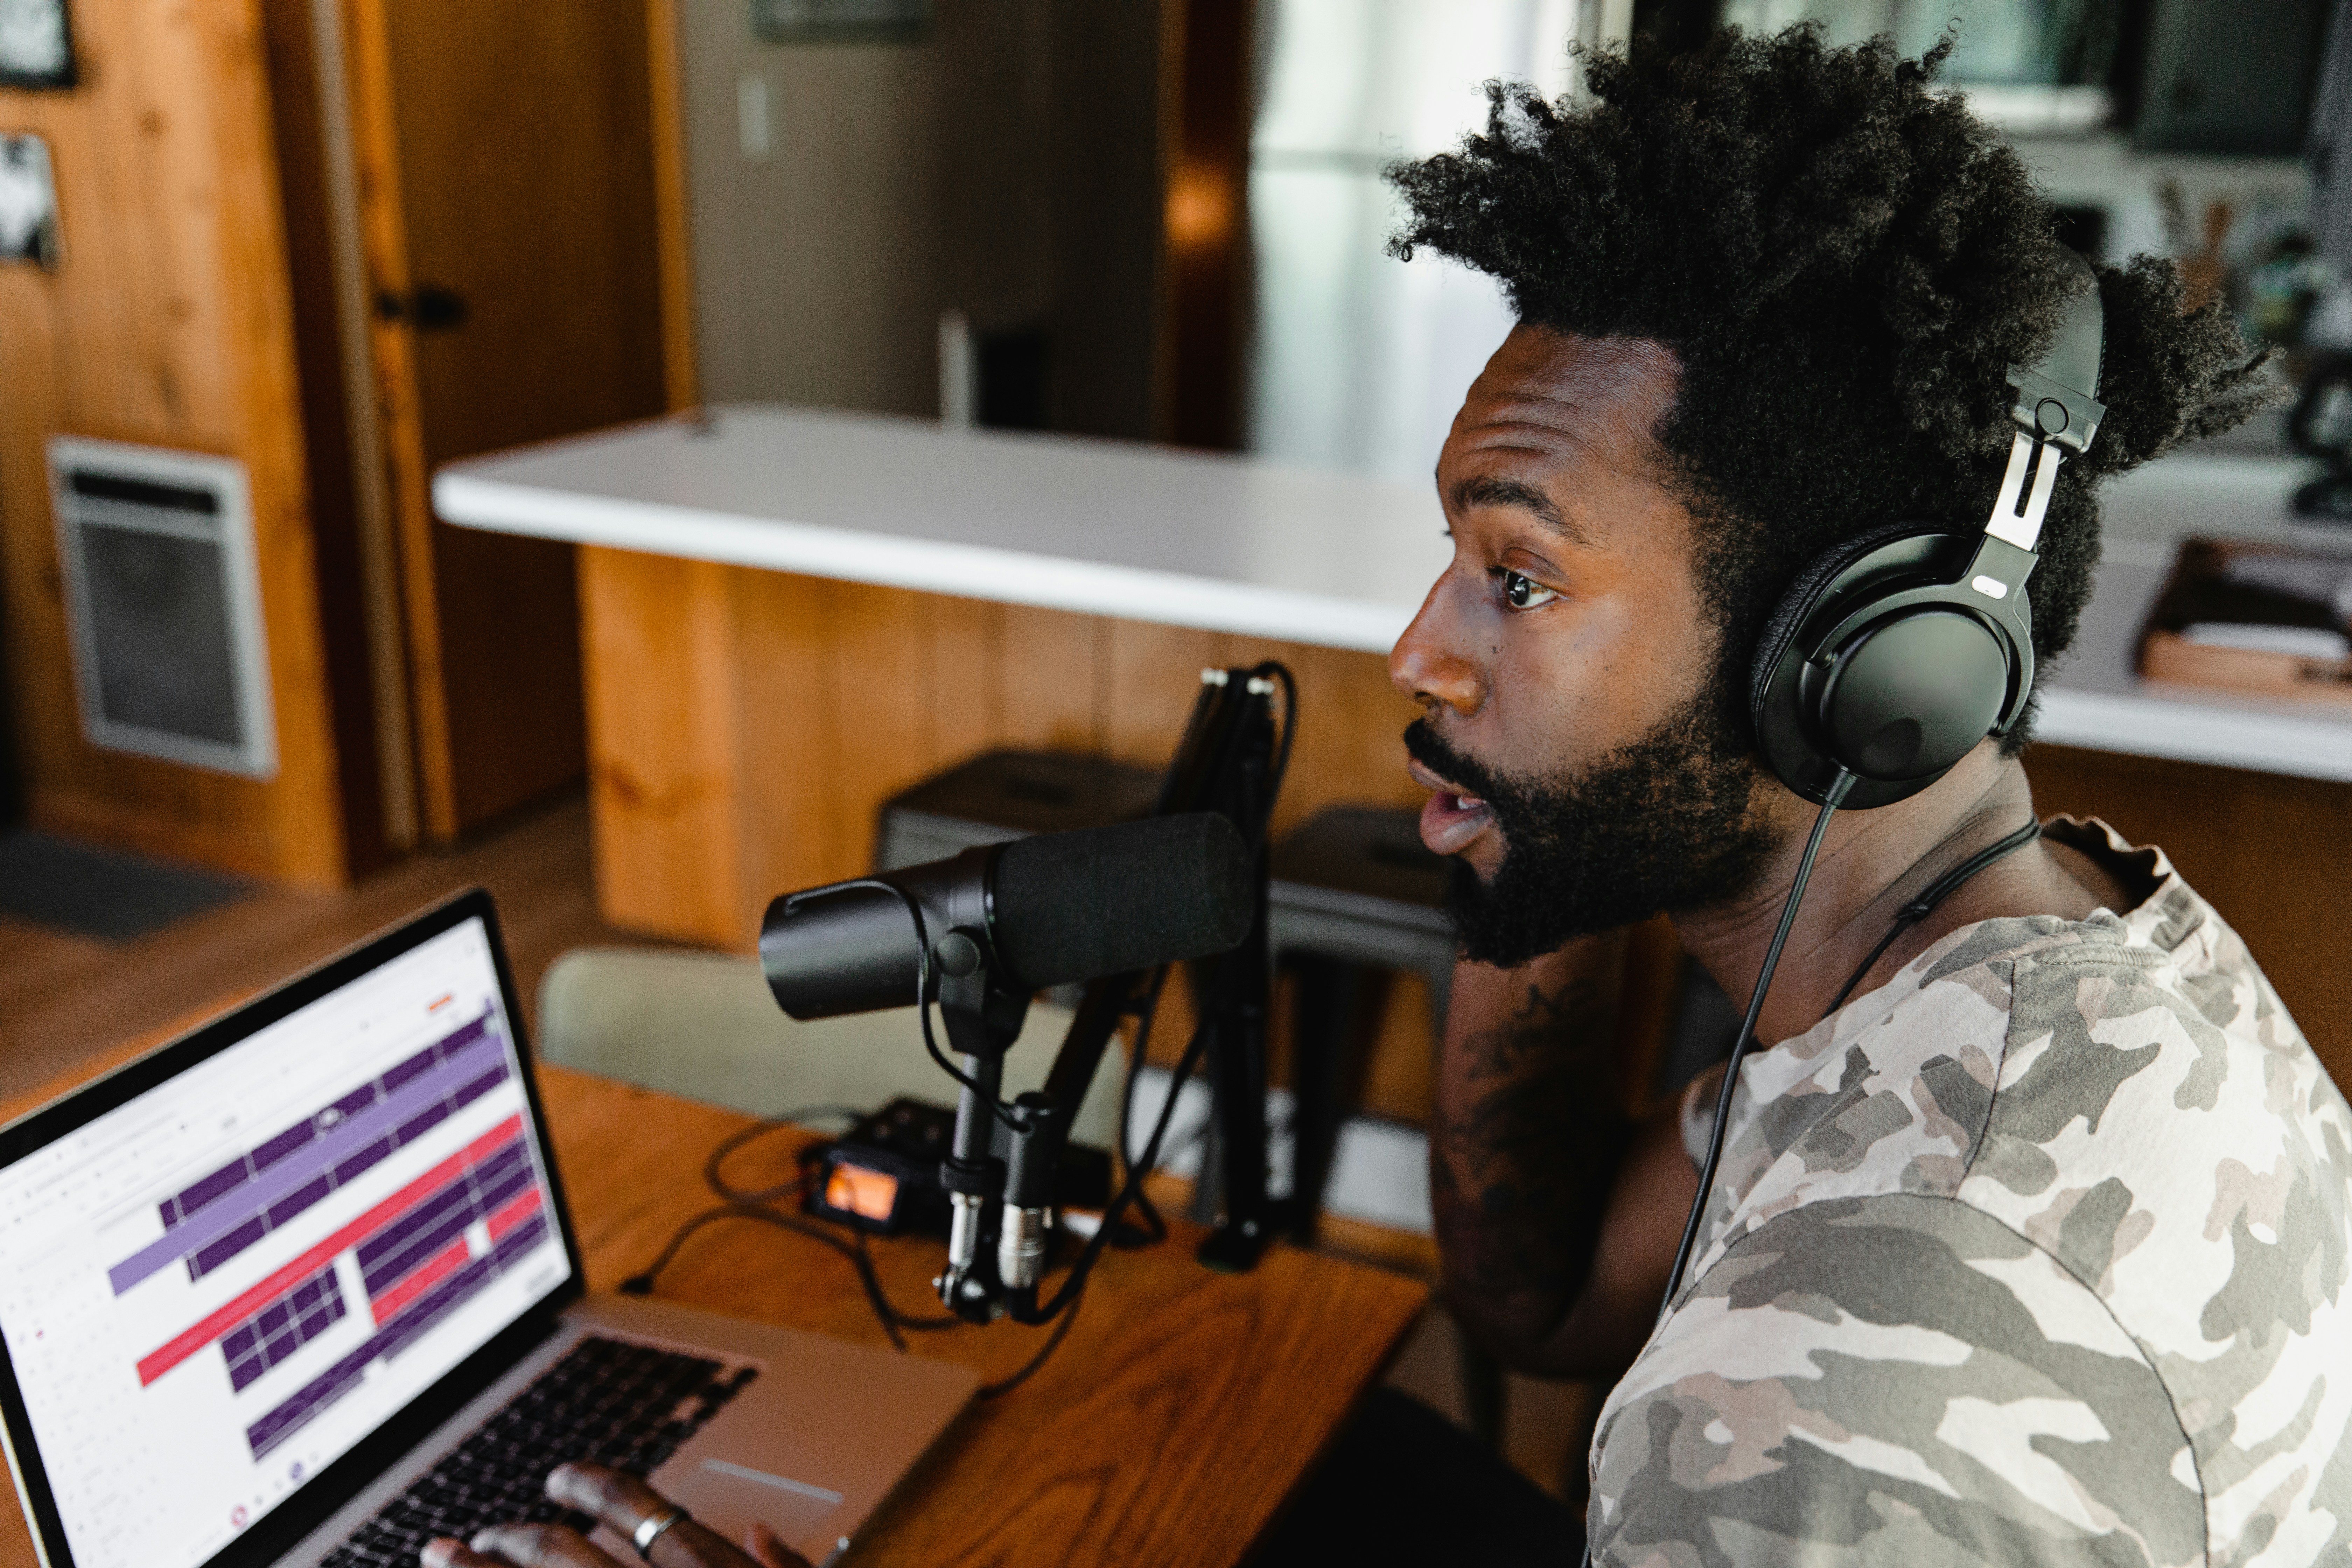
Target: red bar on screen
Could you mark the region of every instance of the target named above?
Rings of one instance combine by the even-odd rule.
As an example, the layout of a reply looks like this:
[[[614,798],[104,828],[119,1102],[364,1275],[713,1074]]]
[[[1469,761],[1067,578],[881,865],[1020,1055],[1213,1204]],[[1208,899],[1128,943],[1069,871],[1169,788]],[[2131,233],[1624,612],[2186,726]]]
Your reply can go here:
[[[469,1163],[495,1150],[520,1131],[521,1116],[513,1115],[238,1295],[140,1361],[137,1369],[142,1387],[152,1383],[270,1300],[458,1173]]]

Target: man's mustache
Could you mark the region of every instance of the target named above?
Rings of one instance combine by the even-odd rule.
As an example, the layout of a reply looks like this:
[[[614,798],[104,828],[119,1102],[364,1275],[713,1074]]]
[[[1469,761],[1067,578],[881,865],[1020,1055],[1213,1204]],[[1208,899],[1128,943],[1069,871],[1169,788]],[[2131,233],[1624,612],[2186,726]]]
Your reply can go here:
[[[1425,720],[1415,720],[1404,730],[1403,742],[1410,756],[1459,788],[1491,803],[1499,796],[1509,796],[1516,792],[1494,771],[1444,742]]]

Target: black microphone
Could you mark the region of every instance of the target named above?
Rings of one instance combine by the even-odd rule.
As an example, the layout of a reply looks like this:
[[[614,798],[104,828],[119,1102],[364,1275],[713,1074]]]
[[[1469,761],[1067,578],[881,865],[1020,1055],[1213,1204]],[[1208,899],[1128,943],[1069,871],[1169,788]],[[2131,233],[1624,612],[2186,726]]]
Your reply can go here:
[[[967,952],[942,940],[961,931],[1003,984],[1025,992],[1227,952],[1246,938],[1254,922],[1256,889],[1251,853],[1227,817],[1205,811],[1025,838],[970,850],[951,858],[780,897],[766,910],[760,943],[764,973],[776,1000],[792,1017],[805,1020],[916,1005],[919,971],[918,938],[900,889],[919,901],[937,973],[967,960]]]

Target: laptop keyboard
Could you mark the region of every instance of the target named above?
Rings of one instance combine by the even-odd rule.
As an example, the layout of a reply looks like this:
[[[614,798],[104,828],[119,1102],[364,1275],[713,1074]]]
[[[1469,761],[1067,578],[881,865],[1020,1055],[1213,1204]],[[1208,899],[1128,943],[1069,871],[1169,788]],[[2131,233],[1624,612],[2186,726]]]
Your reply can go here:
[[[565,1461],[592,1460],[643,1477],[650,1474],[757,1375],[757,1368],[598,1336],[588,1336],[327,1557],[320,1568],[411,1568],[424,1544],[438,1535],[464,1538],[492,1523],[513,1521],[568,1524],[586,1533],[594,1521],[548,1500],[543,1490],[548,1472]]]

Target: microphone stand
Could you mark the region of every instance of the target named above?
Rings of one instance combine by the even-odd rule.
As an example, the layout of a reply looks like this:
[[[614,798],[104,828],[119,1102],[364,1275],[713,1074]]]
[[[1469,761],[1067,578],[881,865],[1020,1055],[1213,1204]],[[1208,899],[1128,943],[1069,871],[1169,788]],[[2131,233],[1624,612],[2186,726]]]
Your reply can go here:
[[[1013,994],[989,973],[977,944],[957,950],[952,936],[940,944],[941,1011],[970,1079],[960,1097],[951,1155],[941,1166],[952,1206],[948,1267],[935,1283],[948,1310],[969,1321],[986,1321],[1002,1313],[1031,1324],[1044,1320],[1037,1296],[1050,1244],[1053,1188],[1073,1119],[1122,1020],[1139,1014],[1150,994],[1149,971],[1107,976],[1089,982],[1043,1089],[1021,1095],[1004,1114],[996,1106],[1003,1054],[1018,1033],[1029,998]],[[1226,816],[1255,847],[1255,914],[1250,934],[1236,950],[1187,966],[1213,1088],[1214,1173],[1204,1161],[1202,1180],[1219,1194],[1215,1229],[1197,1252],[1205,1267],[1234,1273],[1253,1268],[1276,1230],[1266,1188],[1266,1027],[1271,967],[1266,910],[1270,863],[1267,829],[1280,782],[1272,701],[1276,681],[1263,668],[1203,670],[1202,688],[1154,808],[1156,816],[1214,810]]]
[[[1201,1027],[1208,1032],[1207,1054],[1213,1100],[1213,1137],[1202,1164],[1202,1185],[1215,1194],[1214,1229],[1197,1252],[1203,1265],[1223,1272],[1244,1272],[1254,1268],[1276,1229],[1266,1186],[1266,1034],[1272,967],[1268,925],[1269,825],[1280,781],[1276,773],[1272,679],[1265,674],[1238,669],[1204,671],[1204,685],[1175,766],[1163,788],[1162,810],[1215,810],[1227,816],[1255,849],[1253,924],[1248,937],[1233,951],[1187,966]]]

